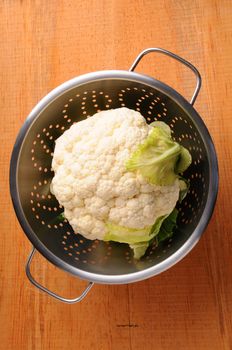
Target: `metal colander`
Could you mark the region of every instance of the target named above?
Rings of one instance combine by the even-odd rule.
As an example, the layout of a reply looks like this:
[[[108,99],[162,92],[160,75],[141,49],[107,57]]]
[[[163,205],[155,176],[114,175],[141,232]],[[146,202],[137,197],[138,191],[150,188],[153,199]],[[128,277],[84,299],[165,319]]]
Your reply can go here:
[[[61,85],[42,99],[29,115],[18,136],[12,154],[10,170],[10,182],[11,194],[15,210],[22,227],[34,246],[26,267],[27,274],[32,283],[52,296],[69,303],[79,301],[84,297],[94,282],[115,284],[135,282],[155,275],[167,269],[186,255],[198,241],[211,216],[217,195],[218,179],[217,160],[212,140],[202,120],[192,106],[200,89],[201,79],[195,67],[183,59],[163,49],[152,48],[143,51],[137,58],[129,71],[104,71],[87,74],[73,79]],[[74,232],[66,220],[60,222],[59,215],[64,211],[50,191],[50,185],[53,174],[51,166],[55,140],[74,123],[89,117],[99,111],[123,106],[139,111],[150,124],[155,120],[162,120],[169,124],[174,139],[189,150],[193,159],[192,164],[185,173],[185,177],[190,181],[189,193],[179,207],[178,228],[172,238],[156,247],[150,247],[144,257],[138,261],[134,260],[128,245],[111,242],[91,241]],[[185,64],[196,74],[197,85],[190,104],[174,90],[163,83],[147,76],[132,72],[143,56],[152,51],[165,54]],[[74,299],[63,298],[48,290],[35,281],[30,272],[30,264],[36,249],[55,265],[83,279],[91,281],[82,295]]]

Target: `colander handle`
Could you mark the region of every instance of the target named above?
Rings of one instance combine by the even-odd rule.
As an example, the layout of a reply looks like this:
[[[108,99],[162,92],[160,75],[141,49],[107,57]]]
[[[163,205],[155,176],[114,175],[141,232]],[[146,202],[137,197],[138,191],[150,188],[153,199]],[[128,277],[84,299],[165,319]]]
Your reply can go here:
[[[85,289],[80,296],[77,297],[72,299],[67,298],[60,296],[57,294],[51,291],[36,281],[31,274],[30,267],[33,257],[36,251],[35,247],[34,246],[28,258],[26,265],[26,274],[30,282],[39,289],[44,292],[56,299],[65,303],[72,304],[78,302],[80,302],[87,294],[92,287],[94,283],[93,282],[89,282],[88,286]]]
[[[139,54],[130,68],[129,71],[134,71],[134,70],[142,58],[149,53],[154,52],[156,52],[164,54],[180,62],[191,69],[194,73],[196,77],[196,87],[192,97],[190,101],[191,104],[193,105],[197,97],[201,87],[201,77],[199,72],[196,67],[192,65],[192,64],[181,57],[171,52],[161,48],[149,48],[144,50]]]

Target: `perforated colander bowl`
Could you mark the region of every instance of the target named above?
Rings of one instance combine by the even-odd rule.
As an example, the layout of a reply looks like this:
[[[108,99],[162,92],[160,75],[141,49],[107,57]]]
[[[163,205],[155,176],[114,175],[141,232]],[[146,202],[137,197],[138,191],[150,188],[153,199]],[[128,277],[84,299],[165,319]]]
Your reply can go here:
[[[137,58],[129,71],[121,71],[117,70],[96,72],[77,77],[63,84],[44,97],[31,112],[18,135],[12,154],[10,169],[10,189],[15,211],[23,229],[34,247],[26,265],[26,272],[31,282],[42,290],[62,301],[71,303],[82,300],[94,282],[110,284],[128,283],[142,280],[155,275],[169,268],[186,255],[198,241],[211,217],[217,195],[218,181],[217,159],[211,138],[202,120],[192,106],[200,89],[201,79],[197,69],[185,60],[163,49],[152,48],[143,51]],[[123,106],[139,111],[149,123],[155,120],[162,120],[169,124],[174,139],[189,149],[193,159],[192,164],[185,174],[190,182],[189,192],[179,208],[178,227],[173,238],[163,243],[157,248],[151,247],[140,261],[134,260],[128,245],[111,242],[91,241],[74,232],[66,220],[60,221],[58,215],[64,211],[50,191],[50,183],[53,176],[51,165],[55,140],[74,123],[84,119],[101,110],[116,108]],[[163,83],[148,76],[132,72],[143,56],[152,51],[165,54],[183,63],[195,73],[197,80],[196,88],[190,103],[174,90]],[[88,286],[81,296],[74,299],[63,298],[45,288],[35,281],[30,272],[30,265],[35,249],[55,265],[89,282]]]

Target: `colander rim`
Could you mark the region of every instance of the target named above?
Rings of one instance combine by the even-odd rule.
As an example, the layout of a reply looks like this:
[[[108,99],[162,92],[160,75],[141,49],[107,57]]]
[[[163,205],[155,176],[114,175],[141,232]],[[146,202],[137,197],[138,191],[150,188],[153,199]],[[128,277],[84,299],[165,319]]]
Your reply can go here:
[[[20,224],[28,238],[34,246],[45,258],[56,266],[75,276],[85,280],[106,284],[122,284],[135,282],[149,278],[158,274],[168,269],[184,258],[195,246],[208,225],[215,206],[218,190],[218,163],[215,148],[212,139],[204,122],[191,104],[181,95],[175,90],[166,84],[149,76],[135,72],[130,72],[122,70],[105,70],[85,74],[74,78],[65,82],[54,89],[39,101],[29,114],[21,128],[15,142],[12,153],[10,163],[10,192],[15,212]],[[50,251],[39,239],[28,223],[20,202],[17,181],[18,167],[20,155],[24,140],[32,125],[46,107],[64,93],[78,86],[83,85],[98,80],[104,80],[106,79],[122,79],[144,84],[165,94],[172,99],[192,118],[192,122],[195,123],[204,143],[207,152],[207,156],[209,163],[209,188],[208,195],[205,207],[197,226],[185,243],[176,251],[166,259],[155,265],[147,268],[143,270],[121,275],[109,275],[90,272],[80,269],[69,264]]]

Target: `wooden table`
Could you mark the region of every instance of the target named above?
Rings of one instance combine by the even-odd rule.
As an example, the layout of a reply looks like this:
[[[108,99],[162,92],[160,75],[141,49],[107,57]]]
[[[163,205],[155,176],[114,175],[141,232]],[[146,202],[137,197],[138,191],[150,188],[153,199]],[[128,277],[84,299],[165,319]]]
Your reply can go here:
[[[1,189],[0,212],[1,219],[0,264],[0,350],[50,350],[67,349],[86,350],[151,349],[174,350],[227,350],[232,349],[232,174],[232,109],[231,104],[232,76],[231,49],[232,9],[230,0],[130,1],[18,0],[2,0],[0,6],[1,19],[0,24],[1,51],[0,60],[0,98],[1,112],[0,185]],[[105,69],[127,69],[141,50],[151,46],[163,47],[181,55],[196,65],[202,74],[203,85],[195,106],[207,125],[216,145],[220,170],[220,189],[216,208],[212,219],[200,243],[187,257],[170,270],[158,276],[136,284],[115,286],[96,285],[83,302],[72,306],[60,303],[39,292],[26,279],[24,267],[31,246],[18,223],[11,204],[8,182],[10,154],[17,134],[28,113],[41,97],[61,83],[83,73]],[[194,79],[190,71],[164,57],[152,55],[144,59],[138,70],[167,82],[189,99],[194,87]],[[50,288],[66,295],[74,296],[82,290],[85,282],[79,282],[51,265],[41,257],[37,256],[33,265],[33,273]]]

